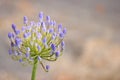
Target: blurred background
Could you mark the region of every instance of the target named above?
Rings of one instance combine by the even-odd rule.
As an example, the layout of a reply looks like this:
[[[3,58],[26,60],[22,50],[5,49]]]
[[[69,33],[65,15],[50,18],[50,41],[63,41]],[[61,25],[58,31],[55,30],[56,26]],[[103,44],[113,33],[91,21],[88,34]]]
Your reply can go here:
[[[52,19],[55,19],[57,23],[62,23],[67,29],[68,30],[67,35],[65,39],[66,44],[66,48],[63,55],[56,62],[52,62],[50,63],[51,67],[50,71],[48,73],[44,72],[40,65],[39,65],[37,73],[37,80],[120,80],[120,0],[0,0],[0,80],[30,80],[31,76],[32,67],[31,66],[23,67],[19,62],[13,61],[9,55],[8,56],[9,41],[7,37],[7,33],[11,31],[12,31],[11,26],[12,23],[14,23],[20,28],[23,24],[23,16],[28,16],[29,20],[37,20],[38,14],[40,11],[44,11],[45,15],[50,15]]]

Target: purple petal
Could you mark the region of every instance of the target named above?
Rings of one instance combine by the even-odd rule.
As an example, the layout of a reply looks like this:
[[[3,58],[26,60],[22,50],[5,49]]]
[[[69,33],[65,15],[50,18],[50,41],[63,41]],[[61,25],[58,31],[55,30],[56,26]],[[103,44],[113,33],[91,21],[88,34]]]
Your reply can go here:
[[[23,60],[21,59],[19,59],[19,62],[23,62]]]
[[[24,24],[27,24],[28,23],[28,19],[27,16],[24,16],[23,18]]]
[[[64,36],[65,35],[61,32],[59,35],[60,38],[63,38]]]
[[[16,46],[19,46],[21,44],[22,40],[19,38],[15,38],[15,42]]]
[[[60,53],[60,51],[57,51],[55,54],[56,57],[59,57]]]
[[[49,28],[49,33],[53,33],[54,31],[54,29],[52,27],[50,30]]]
[[[41,33],[37,33],[37,37],[38,39],[42,38],[42,37]]]
[[[52,36],[53,41],[56,37],[57,36],[52,35]]]
[[[30,52],[30,48],[28,47],[26,48],[27,52]]]
[[[49,22],[50,22],[50,16],[46,16],[46,21]]]
[[[40,21],[43,21],[43,12],[41,12],[40,11],[39,16]]]
[[[39,21],[37,24],[37,27],[40,27],[41,25],[41,23]]]
[[[42,22],[41,25],[42,27],[46,27],[44,22]]]
[[[20,34],[20,30],[15,30],[15,34],[17,35]]]
[[[24,55],[28,58],[29,57],[29,53],[28,52]]]
[[[12,28],[15,32],[16,29],[16,25],[14,24],[12,24]]]
[[[57,25],[56,24],[56,21],[53,21],[53,26]]]
[[[56,48],[55,44],[51,44],[51,47],[54,52],[56,49]]]
[[[38,45],[37,47],[38,51],[41,51],[41,47]]]
[[[38,60],[41,61],[43,59],[39,56],[38,55]]]
[[[54,22],[52,21],[50,21],[49,25],[52,26],[53,26]]]
[[[26,29],[29,30],[31,29],[31,26],[26,26]]]
[[[46,27],[44,27],[43,26],[42,31],[46,32]]]
[[[46,70],[49,70],[50,68],[50,66],[48,65],[46,65]]]
[[[22,28],[23,33],[24,31],[25,33],[26,28],[24,25]]]
[[[62,24],[59,24],[58,27],[58,29],[62,29]]]
[[[27,33],[24,33],[23,36],[25,38],[29,37],[28,36]]]
[[[42,29],[42,31],[46,32],[46,26],[44,22],[41,23]]]
[[[33,22],[32,20],[30,23],[30,26],[34,26],[35,24],[34,20]]]
[[[14,38],[14,34],[9,32],[8,34],[8,38]]]
[[[62,48],[64,45],[65,47],[65,44],[63,40],[61,43]]]
[[[61,33],[62,31],[62,24],[59,24],[58,27],[58,32]]]
[[[46,37],[43,39],[43,43],[46,43],[47,42],[47,38]]]
[[[13,53],[11,49],[8,50],[9,55],[11,55]]]
[[[65,34],[67,33],[67,29],[65,27],[63,30],[64,35]]]

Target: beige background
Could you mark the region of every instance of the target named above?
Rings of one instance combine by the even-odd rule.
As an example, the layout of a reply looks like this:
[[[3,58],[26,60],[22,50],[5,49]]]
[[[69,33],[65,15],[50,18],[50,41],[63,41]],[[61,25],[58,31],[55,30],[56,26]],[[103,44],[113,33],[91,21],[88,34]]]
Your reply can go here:
[[[18,62],[13,61],[8,54],[9,42],[7,35],[8,32],[11,31],[11,24],[14,23],[20,28],[23,24],[22,20],[25,15],[29,17],[29,20],[36,20],[37,22],[37,17],[39,12],[42,11],[46,14],[44,15],[50,15],[52,19],[56,19],[57,23],[62,23],[66,26],[68,31],[65,39],[66,43],[66,49],[63,56],[59,58],[56,62],[52,63],[50,63],[51,67],[49,73],[45,73],[42,69],[40,65],[37,72],[37,80],[120,80],[120,0],[0,0],[0,80],[30,80],[31,72],[31,66],[24,67]]]

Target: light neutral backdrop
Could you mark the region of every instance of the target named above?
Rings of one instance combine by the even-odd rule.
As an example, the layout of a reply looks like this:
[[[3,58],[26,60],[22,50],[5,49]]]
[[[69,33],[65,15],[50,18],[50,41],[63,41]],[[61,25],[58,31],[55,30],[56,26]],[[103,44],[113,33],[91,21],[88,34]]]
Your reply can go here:
[[[51,67],[50,71],[48,73],[44,72],[40,65],[38,68],[37,75],[37,80],[120,80],[120,0],[0,0],[0,80],[30,80],[31,72],[32,67],[30,66],[24,67],[18,62],[12,60],[8,54],[9,42],[8,38],[7,37],[7,32],[12,31],[11,26],[11,24],[14,23],[20,28],[23,24],[22,23],[23,16],[28,16],[30,21],[31,20],[36,20],[37,22],[39,12],[42,11],[46,14],[44,15],[50,15],[52,19],[55,19],[57,23],[62,23],[67,29],[68,30],[67,35],[65,39],[66,44],[66,48],[63,55],[56,62],[50,63]]]

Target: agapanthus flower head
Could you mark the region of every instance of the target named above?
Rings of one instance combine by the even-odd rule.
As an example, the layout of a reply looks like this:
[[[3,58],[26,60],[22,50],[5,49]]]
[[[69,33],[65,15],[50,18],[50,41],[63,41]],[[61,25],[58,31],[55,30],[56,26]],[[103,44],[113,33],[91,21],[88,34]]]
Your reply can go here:
[[[24,24],[27,24],[28,20],[27,16],[24,16],[23,18]]]
[[[50,16],[46,16],[45,18],[43,12],[40,12],[39,14],[39,18],[38,22],[30,21],[29,22],[27,16],[24,16],[23,19],[24,24],[22,28],[19,30],[15,24],[12,24],[12,26],[13,32],[9,32],[8,35],[9,40],[10,38],[10,49],[8,50],[9,54],[12,58],[13,59],[18,61],[23,64],[30,63],[28,64],[33,64],[35,60],[38,60],[42,66],[45,70],[46,71],[50,70],[49,69],[49,65],[46,65],[46,67],[44,67],[43,62],[43,60],[52,61],[56,61],[60,55],[61,55],[63,51],[65,46],[65,42],[63,41],[67,31],[66,28],[63,27],[62,24],[56,24],[55,20],[51,20]]]

